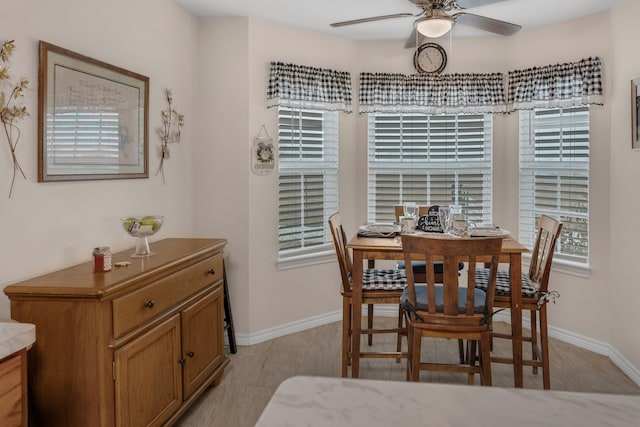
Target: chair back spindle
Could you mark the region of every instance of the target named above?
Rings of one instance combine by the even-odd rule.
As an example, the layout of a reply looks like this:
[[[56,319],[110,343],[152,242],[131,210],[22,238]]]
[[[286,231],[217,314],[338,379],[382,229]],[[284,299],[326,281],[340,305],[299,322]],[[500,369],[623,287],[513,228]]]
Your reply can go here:
[[[349,292],[351,288],[351,279],[352,263],[347,244],[347,237],[342,225],[341,217],[339,213],[335,213],[329,218],[329,222],[337,258],[341,275],[343,292]]]

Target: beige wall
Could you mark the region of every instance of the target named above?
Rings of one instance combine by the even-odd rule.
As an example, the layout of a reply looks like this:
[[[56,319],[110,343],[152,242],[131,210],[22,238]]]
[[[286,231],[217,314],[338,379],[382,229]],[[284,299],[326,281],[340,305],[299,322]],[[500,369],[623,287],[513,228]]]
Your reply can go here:
[[[354,42],[249,18],[196,20],[166,0],[90,2],[79,0],[24,0],[3,5],[3,37],[16,39],[17,48],[12,61],[12,75],[24,75],[32,81],[25,103],[33,115],[21,123],[22,141],[18,153],[29,179],[17,181],[14,198],[7,200],[11,165],[4,141],[0,146],[0,238],[0,286],[90,259],[91,247],[108,244],[118,251],[134,244],[120,229],[117,219],[132,212],[164,213],[168,219],[157,237],[209,235],[229,238],[227,255],[236,331],[246,337],[338,312],[341,303],[338,291],[339,276],[334,263],[277,271],[277,176],[254,176],[250,171],[250,146],[263,125],[276,138],[276,109],[266,109],[265,97],[270,61],[277,60],[351,71],[355,89],[360,71],[412,72],[412,50],[403,49],[403,41]],[[563,295],[550,310],[553,326],[612,345],[622,356],[640,367],[637,303],[640,298],[635,271],[634,247],[640,231],[634,222],[624,221],[640,202],[632,193],[638,152],[630,150],[629,79],[640,74],[634,41],[640,34],[633,19],[640,7],[634,0],[619,0],[612,12],[502,38],[440,40],[450,55],[448,72],[492,72],[576,60],[593,54],[603,58],[607,105],[592,108],[592,271],[589,279],[555,272],[550,285]],[[151,77],[150,119],[151,175],[148,180],[38,184],[37,179],[37,42],[41,39]],[[347,228],[353,230],[366,219],[366,116],[340,114],[340,201]],[[517,231],[517,115],[495,117],[494,221]],[[172,86],[177,107],[187,115],[182,144],[174,147],[166,169],[167,185],[152,174],[158,163],[156,130],[164,104],[162,90]],[[8,300],[1,295],[0,316],[9,316]]]
[[[11,75],[15,78],[25,76],[31,81],[24,102],[31,115],[20,123],[22,137],[17,153],[28,179],[17,179],[12,199],[8,199],[12,166],[4,134],[0,138],[0,289],[11,283],[91,259],[92,248],[99,245],[111,246],[114,251],[131,247],[136,242],[121,229],[118,218],[135,213],[157,213],[166,215],[166,221],[156,238],[193,235],[195,231],[194,216],[194,168],[195,117],[193,83],[196,53],[196,20],[168,0],[112,0],[105,2],[78,0],[23,0],[3,3],[0,19],[1,41],[15,39],[16,47],[12,59]],[[150,77],[149,139],[150,153],[149,165],[150,178],[138,180],[89,181],[72,183],[37,183],[37,132],[38,40],[44,40],[71,50]],[[176,106],[187,116],[182,144],[172,147],[172,155],[165,167],[166,186],[154,174],[159,162],[157,129],[160,125],[160,110],[167,108],[163,92],[166,87],[172,87]],[[3,292],[0,296],[0,317],[9,317],[9,304]],[[7,87],[2,85],[2,91],[7,93]]]

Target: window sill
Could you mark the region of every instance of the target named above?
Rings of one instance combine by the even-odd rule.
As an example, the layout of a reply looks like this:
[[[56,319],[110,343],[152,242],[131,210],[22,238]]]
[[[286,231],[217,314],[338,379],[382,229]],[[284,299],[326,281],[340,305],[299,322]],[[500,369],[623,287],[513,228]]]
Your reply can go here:
[[[291,255],[284,257],[280,257],[277,261],[277,270],[283,270],[290,269],[314,265],[332,262],[336,262],[336,255],[335,250],[322,247],[315,251],[308,253]]]
[[[567,274],[586,279],[590,278],[591,274],[591,269],[589,264],[580,263],[561,259],[554,258],[552,265],[552,271],[559,273]],[[523,254],[523,262],[528,266],[530,262],[531,254]]]

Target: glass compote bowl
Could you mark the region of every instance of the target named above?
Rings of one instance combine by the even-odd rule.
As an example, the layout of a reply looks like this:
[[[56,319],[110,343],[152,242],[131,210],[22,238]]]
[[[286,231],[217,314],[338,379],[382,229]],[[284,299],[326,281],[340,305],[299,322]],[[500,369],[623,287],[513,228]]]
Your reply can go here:
[[[137,241],[135,252],[130,255],[134,258],[147,257],[153,255],[149,247],[148,237],[153,235],[161,228],[164,216],[160,215],[146,215],[144,216],[132,216],[121,218],[121,220],[124,230],[130,235],[138,238]]]

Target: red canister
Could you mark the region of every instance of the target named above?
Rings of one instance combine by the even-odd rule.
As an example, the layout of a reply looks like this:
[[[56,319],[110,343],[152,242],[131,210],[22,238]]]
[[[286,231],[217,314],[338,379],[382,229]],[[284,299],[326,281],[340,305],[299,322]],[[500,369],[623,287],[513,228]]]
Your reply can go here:
[[[93,249],[94,267],[94,272],[101,272],[110,271],[112,268],[112,254],[109,247],[97,247]]]

